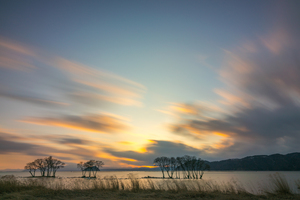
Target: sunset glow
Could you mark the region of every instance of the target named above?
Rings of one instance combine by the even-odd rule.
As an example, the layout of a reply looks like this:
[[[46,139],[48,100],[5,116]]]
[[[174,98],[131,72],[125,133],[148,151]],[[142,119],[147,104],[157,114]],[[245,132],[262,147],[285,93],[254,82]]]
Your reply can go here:
[[[257,154],[288,153],[300,151],[300,54],[299,1],[279,1],[275,0],[255,1],[169,1],[165,0],[157,1],[70,1],[4,1],[0,5],[0,161],[0,170],[11,169],[23,169],[27,162],[50,155],[66,162],[66,169],[74,170],[78,161],[102,160],[106,169],[135,168],[154,168],[153,161],[158,156],[174,157],[187,155],[196,156],[206,160],[216,160],[234,158]]]

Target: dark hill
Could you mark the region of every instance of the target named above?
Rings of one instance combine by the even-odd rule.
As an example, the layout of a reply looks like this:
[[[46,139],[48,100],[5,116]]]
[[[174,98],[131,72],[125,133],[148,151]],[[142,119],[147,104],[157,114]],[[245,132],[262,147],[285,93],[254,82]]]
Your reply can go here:
[[[224,160],[220,161],[208,162],[211,168],[211,170],[222,170],[224,171],[229,170],[227,171],[234,170],[239,170],[244,171],[242,170],[257,171],[296,171],[300,170],[300,153],[291,153],[289,154],[283,155],[279,154],[275,154],[267,156],[268,155],[260,155],[250,156],[240,159],[232,159]]]

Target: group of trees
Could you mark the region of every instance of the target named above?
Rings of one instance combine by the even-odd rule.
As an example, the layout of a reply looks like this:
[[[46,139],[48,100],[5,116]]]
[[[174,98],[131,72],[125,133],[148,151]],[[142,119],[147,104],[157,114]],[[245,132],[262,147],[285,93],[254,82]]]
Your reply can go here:
[[[59,169],[64,167],[66,165],[63,162],[50,156],[48,157],[34,160],[33,162],[27,163],[27,164],[24,168],[29,171],[32,177],[35,177],[36,171],[39,170],[41,175],[41,176],[54,177],[55,177],[56,171]],[[105,164],[101,161],[90,160],[86,162],[85,163],[81,162],[77,164],[77,167],[81,169],[82,173],[82,177],[86,177],[86,172],[88,172],[88,177],[96,177],[96,172],[101,170],[99,168],[103,166]]]
[[[29,172],[34,178],[36,170],[39,170],[41,175],[41,176],[54,177],[57,170],[64,167],[65,163],[64,163],[61,161],[52,157],[53,156],[51,156],[44,158],[40,159],[36,159],[35,161],[28,163],[27,164],[24,168],[30,171]]]
[[[207,164],[200,158],[196,158],[195,156],[191,156],[185,155],[185,156],[174,158],[175,157],[168,158],[170,157],[157,157],[154,161],[154,165],[159,166],[162,172],[163,176],[164,179],[165,177],[165,171],[169,177],[170,178],[174,178],[174,174],[176,179],[177,178],[181,178],[180,174],[182,174],[182,178],[189,179],[202,179],[205,170],[209,170],[210,166]]]
[[[97,171],[100,171],[100,169],[98,169],[104,165],[104,162],[100,161],[90,160],[86,162],[85,163],[81,162],[77,164],[77,167],[81,169],[82,173],[82,177],[86,177],[86,172],[88,172],[88,176],[89,178],[93,177],[97,177],[96,176]]]
[[[186,155],[181,157],[171,158],[162,156],[163,157],[157,157],[154,161],[154,165],[159,166],[162,172],[164,179],[165,177],[165,171],[169,178],[174,178],[195,179],[202,179],[205,170],[209,170],[210,166],[204,161],[200,158],[196,158],[195,156],[190,156]],[[34,161],[29,163],[23,168],[28,169],[33,178],[37,169],[40,171],[41,176],[54,177],[57,170],[64,167],[66,165],[63,162],[50,156],[42,159],[37,159]],[[86,162],[81,162],[77,164],[77,167],[81,169],[82,173],[82,177],[86,177],[86,173],[88,172],[88,178],[95,177],[97,173],[104,164],[102,161],[90,160]]]

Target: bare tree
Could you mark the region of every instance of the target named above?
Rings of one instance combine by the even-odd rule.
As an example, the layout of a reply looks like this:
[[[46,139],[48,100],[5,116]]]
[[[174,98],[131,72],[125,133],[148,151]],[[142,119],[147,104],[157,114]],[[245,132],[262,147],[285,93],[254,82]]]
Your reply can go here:
[[[61,161],[57,159],[53,159],[52,166],[52,173],[53,177],[55,177],[56,171],[59,169],[64,167],[65,163],[64,163]]]
[[[104,164],[104,162],[102,161],[97,161],[95,162],[95,166],[97,166],[99,168],[103,166]]]
[[[38,169],[40,170],[41,176],[45,176],[46,164],[45,160],[43,159],[36,159],[34,162]]]
[[[195,156],[190,156],[186,155],[182,157],[177,157],[176,159],[173,157],[169,158],[165,157],[157,157],[154,161],[154,165],[159,166],[163,174],[163,178],[165,178],[164,173],[165,170],[170,178],[173,178],[174,172],[176,172],[176,178],[180,178],[180,174],[182,173],[182,177],[188,179],[202,179],[205,170],[209,170],[210,169],[209,165],[208,165],[200,158],[197,159]]]
[[[166,157],[162,156],[164,157],[161,157],[161,161],[165,171],[166,171],[169,177],[170,178],[171,178],[170,175],[169,171],[170,173],[170,158]]]
[[[82,172],[82,177],[85,177],[86,170],[85,172],[84,168],[85,170],[84,163],[82,161],[77,164],[77,168],[80,168]]]
[[[161,160],[162,157],[159,157],[155,158],[155,160],[153,162],[155,166],[159,166],[162,172],[163,176],[163,178],[165,178],[164,171],[165,170],[164,166],[162,162],[162,158]]]
[[[29,170],[29,172],[32,176],[33,178],[35,176],[35,172],[37,168],[37,167],[34,162],[30,162],[32,163],[27,163],[27,164],[24,168],[28,170]]]
[[[85,177],[87,171],[88,173],[89,171],[89,178],[92,177],[96,177],[97,172],[101,170],[99,168],[103,166],[104,164],[104,162],[100,161],[90,160],[86,162],[85,163],[81,162],[77,164],[77,167],[81,169],[82,173],[83,176],[81,177]]]
[[[170,172],[169,177],[172,178],[173,178],[173,175],[176,170],[177,165],[176,160],[174,157],[171,157],[170,160],[169,169],[170,167]]]
[[[53,167],[52,168],[53,164],[53,161],[52,156],[51,156],[44,158],[44,159],[46,163],[46,170],[48,178],[50,176],[51,176],[52,171]]]
[[[205,170],[209,170],[210,169],[209,165],[205,163],[202,159],[198,158],[198,159],[194,156],[189,156],[185,155],[187,156],[181,157],[181,166],[184,172],[184,178],[191,179],[202,179],[203,175]]]
[[[51,176],[55,177],[56,171],[59,169],[64,167],[65,163],[57,159],[55,159],[51,156],[50,156],[43,159],[37,159],[33,162],[32,163],[28,163],[25,167],[25,169],[29,169],[31,174],[35,176],[35,170],[38,169],[40,170],[41,176],[45,176],[45,172],[47,177]]]
[[[181,165],[181,157],[176,157],[176,179],[178,177],[180,180],[180,171],[182,170]]]

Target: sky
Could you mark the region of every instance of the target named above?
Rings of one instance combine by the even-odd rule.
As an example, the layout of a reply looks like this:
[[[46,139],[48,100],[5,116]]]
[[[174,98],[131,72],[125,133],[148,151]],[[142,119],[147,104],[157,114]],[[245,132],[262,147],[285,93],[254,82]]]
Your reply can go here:
[[[50,155],[66,163],[66,169],[74,169],[79,161],[100,160],[105,163],[104,168],[122,168],[153,167],[153,159],[161,156],[174,157],[188,155],[195,156],[210,161],[237,158],[253,155],[285,154],[300,151],[300,23],[300,1],[252,0],[212,0],[208,1],[182,0],[127,0],[94,1],[64,0],[41,1],[35,0],[0,0],[0,161],[0,170],[11,169],[23,169],[27,163]]]

